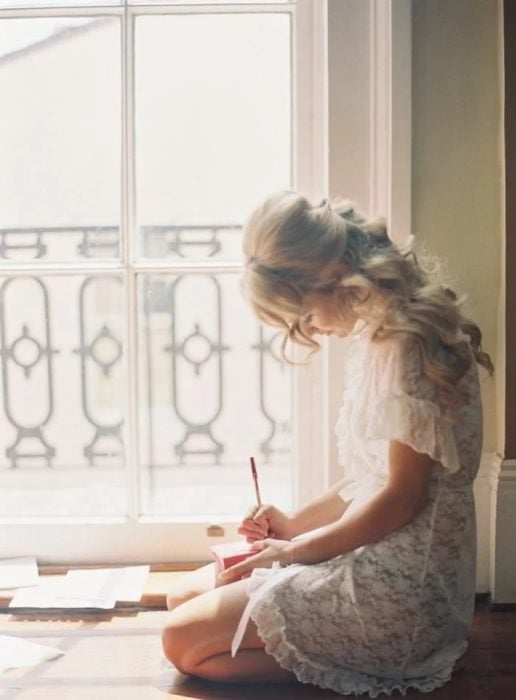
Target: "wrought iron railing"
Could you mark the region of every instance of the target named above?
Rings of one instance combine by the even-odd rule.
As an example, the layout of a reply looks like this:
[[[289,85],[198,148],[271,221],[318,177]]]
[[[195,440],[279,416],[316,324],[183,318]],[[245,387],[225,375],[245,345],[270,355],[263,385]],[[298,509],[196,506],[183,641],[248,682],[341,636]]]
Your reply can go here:
[[[39,465],[53,466],[59,446],[50,436],[56,408],[56,393],[65,381],[76,382],[81,422],[88,424],[89,440],[83,440],[81,452],[88,466],[124,465],[123,427],[124,421],[121,397],[107,411],[93,394],[113,395],[114,377],[122,376],[124,361],[122,311],[104,312],[105,299],[122,299],[122,279],[115,273],[100,272],[90,276],[81,275],[67,292],[49,294],[50,279],[37,273],[37,261],[48,256],[47,237],[73,235],[78,237],[76,252],[78,258],[118,257],[119,247],[118,230],[112,227],[0,229],[0,258],[11,259],[19,253],[35,261],[31,272],[0,279],[0,352],[4,417],[14,438],[2,450],[11,468]],[[192,291],[187,292],[193,276],[170,268],[170,275],[142,274],[140,279],[141,347],[147,425],[145,465],[154,468],[186,463],[200,456],[217,465],[225,457],[226,445],[218,427],[226,399],[232,343],[224,329],[227,325],[221,279],[213,272],[194,276],[200,281],[198,307],[192,311],[192,323],[178,322],[183,309],[191,303]],[[278,334],[256,324],[256,339],[247,345],[256,374],[259,408],[266,429],[259,446],[264,462],[286,452],[283,438],[290,433],[289,415],[278,416],[277,388],[269,377],[284,367],[277,351]],[[239,232],[237,226],[212,225],[208,226],[151,226],[142,228],[143,256],[149,257],[157,247],[167,256],[186,257],[194,245],[209,259],[222,252],[221,237]],[[157,400],[153,393],[167,380],[168,408],[173,412],[178,428],[169,453],[166,459],[155,450]],[[206,390],[203,415],[196,418],[188,409],[188,396],[180,379],[188,373],[192,392]],[[66,356],[70,365],[72,355],[78,357],[77,377],[56,372],[56,364]],[[166,362],[169,369],[163,381],[156,365]],[[245,389],[246,377],[230,377]],[[63,313],[73,303],[77,313]],[[159,320],[159,335],[152,329]],[[77,327],[69,328],[72,316]]]

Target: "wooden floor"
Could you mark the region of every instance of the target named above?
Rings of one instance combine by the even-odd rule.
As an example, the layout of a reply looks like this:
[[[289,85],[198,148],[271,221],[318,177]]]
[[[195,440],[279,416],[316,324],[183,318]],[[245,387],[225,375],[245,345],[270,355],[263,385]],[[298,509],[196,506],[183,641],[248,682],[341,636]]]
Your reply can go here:
[[[201,700],[328,700],[340,697],[331,692],[300,684],[252,685],[212,684],[184,677],[162,662],[159,634],[167,615],[164,611],[149,610],[140,612],[117,610],[108,614],[76,616],[50,615],[16,615],[4,614],[0,616],[0,634],[17,635],[30,640],[56,646],[67,652],[64,657],[27,669],[14,670],[0,675],[0,699],[5,700],[148,700],[171,698]],[[435,700],[516,700],[516,612],[490,612],[484,602],[478,605],[464,670],[457,673],[449,684],[429,695],[412,692],[405,697],[431,698]]]

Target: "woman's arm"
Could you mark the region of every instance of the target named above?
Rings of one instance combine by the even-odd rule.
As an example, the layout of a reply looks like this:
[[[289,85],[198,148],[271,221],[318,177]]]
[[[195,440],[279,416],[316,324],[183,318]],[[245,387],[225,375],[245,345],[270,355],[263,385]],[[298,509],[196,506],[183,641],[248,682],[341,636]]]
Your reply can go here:
[[[270,567],[276,560],[284,565],[295,563],[311,564],[326,560],[353,550],[363,545],[378,541],[394,531],[408,524],[426,504],[431,476],[435,462],[426,454],[417,453],[407,445],[392,440],[389,449],[389,475],[386,485],[361,507],[353,511],[345,511],[339,519],[295,541],[268,539],[256,542],[257,554],[221,573],[222,583],[231,582],[249,574],[255,567]],[[315,506],[316,515],[314,519],[311,508],[317,501],[300,512],[300,520],[314,524],[320,510]],[[335,494],[339,490],[337,484],[331,491]],[[326,502],[324,496],[318,502]],[[333,502],[328,492],[329,502]]]
[[[252,542],[263,539],[269,536],[284,540],[289,540],[300,534],[338,520],[342,515],[349,503],[344,501],[338,494],[344,483],[344,478],[333,486],[321,496],[315,499],[295,513],[287,515],[272,505],[268,504],[252,510],[248,516],[242,522],[238,529],[239,534],[245,536],[248,542]]]
[[[296,512],[292,514],[292,537],[329,524],[333,523],[341,518],[351,501],[344,501],[339,493],[347,479],[342,479],[324,493]]]
[[[377,541],[410,522],[424,506],[427,502],[429,485],[433,467],[435,463],[428,455],[415,452],[412,448],[407,445],[392,441],[389,450],[389,477],[386,485],[366,503],[360,508],[350,513],[345,512],[339,520],[300,540],[288,544],[284,549],[281,563],[316,563],[353,550],[363,545]]]

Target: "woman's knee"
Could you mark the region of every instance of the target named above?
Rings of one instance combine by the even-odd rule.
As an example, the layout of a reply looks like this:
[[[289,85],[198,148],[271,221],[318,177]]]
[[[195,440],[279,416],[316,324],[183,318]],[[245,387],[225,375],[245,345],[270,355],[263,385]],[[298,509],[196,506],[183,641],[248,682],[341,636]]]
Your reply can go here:
[[[198,588],[195,584],[195,580],[192,581],[190,576],[186,576],[183,581],[179,581],[168,591],[166,601],[167,609],[171,611],[186,602],[200,595],[203,591],[198,589]]]
[[[171,623],[164,628],[161,637],[163,651],[165,656],[174,666],[179,672],[185,675],[190,675],[191,671],[188,662],[187,648],[184,637],[181,633],[180,628]]]
[[[183,576],[168,592],[166,602],[168,610],[173,610],[184,603],[215,587],[216,579],[216,574],[214,566],[210,564]]]
[[[196,592],[186,591],[179,588],[173,588],[167,593],[166,602],[167,608],[170,612],[182,604],[195,597],[196,597],[197,593]]]

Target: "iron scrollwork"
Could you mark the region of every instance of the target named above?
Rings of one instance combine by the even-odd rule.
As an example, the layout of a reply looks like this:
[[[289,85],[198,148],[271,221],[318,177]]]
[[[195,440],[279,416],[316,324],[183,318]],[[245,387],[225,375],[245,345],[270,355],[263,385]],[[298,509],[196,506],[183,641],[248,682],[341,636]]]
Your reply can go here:
[[[283,454],[290,451],[275,444],[279,433],[290,433],[290,425],[287,421],[283,421],[274,416],[272,409],[267,399],[267,389],[270,384],[267,380],[267,368],[270,362],[277,364],[283,373],[285,370],[285,364],[283,359],[279,356],[275,350],[275,346],[282,336],[281,332],[272,333],[267,339],[263,326],[259,325],[259,342],[251,347],[258,352],[260,405],[262,413],[269,425],[269,433],[267,437],[260,442],[260,451],[264,458],[265,462],[269,462],[271,458],[274,454]]]
[[[177,309],[180,304],[181,287],[189,275],[180,275],[170,284],[170,326],[171,342],[162,349],[171,354],[172,359],[172,403],[176,414],[184,426],[184,437],[174,445],[174,451],[181,464],[188,455],[210,455],[218,465],[224,450],[224,444],[214,437],[214,425],[223,408],[223,388],[224,384],[223,355],[229,348],[222,343],[222,305],[220,284],[214,275],[203,275],[203,283],[207,281],[212,285],[216,331],[211,337],[207,332],[202,330],[199,323],[194,323],[192,332],[185,334],[180,333],[177,322]],[[181,397],[178,388],[178,380],[181,370],[181,363],[192,365],[196,378],[211,368],[216,377],[216,393],[212,396],[206,396],[206,402],[214,401],[213,410],[209,418],[204,420],[193,420],[187,416],[181,404]],[[203,346],[203,351],[196,355],[191,351],[194,342]],[[202,448],[194,445],[198,436],[206,440],[206,446]]]
[[[55,449],[46,439],[44,431],[54,412],[53,367],[53,356],[58,351],[52,347],[50,315],[48,290],[43,282],[35,277],[19,277],[5,280],[0,291],[0,354],[2,361],[3,401],[6,418],[16,430],[16,439],[6,450],[6,456],[10,460],[12,469],[18,467],[20,460],[29,461],[43,459],[47,466],[51,466],[56,453]],[[30,329],[29,319],[22,323],[21,331],[15,339],[9,337],[9,316],[11,312],[27,314],[29,304],[10,303],[9,290],[16,296],[16,286],[28,283],[34,286],[42,304],[44,336],[39,338]],[[42,415],[36,423],[28,424],[17,417],[13,401],[12,385],[15,381],[16,368],[21,371],[25,380],[24,386],[18,381],[17,389],[21,396],[26,396],[30,392],[32,404],[47,401],[46,407],[42,406]],[[44,371],[39,377],[35,377],[35,369],[40,366],[44,366]],[[41,380],[47,386],[41,391]],[[36,449],[28,449],[28,445],[36,445]]]
[[[170,341],[160,346],[159,352],[169,354],[171,362],[170,400],[174,411],[184,430],[183,436],[172,444],[172,450],[179,462],[184,463],[190,457],[207,457],[216,464],[220,463],[227,447],[217,434],[216,424],[224,406],[224,356],[230,349],[223,341],[222,321],[224,314],[220,281],[216,275],[182,274],[167,282],[144,277],[144,338],[147,354],[149,430],[149,467],[158,466],[153,443],[152,359],[150,345],[149,319],[153,313],[168,314]],[[43,301],[45,318],[45,339],[32,330],[30,319],[21,324],[17,338],[7,334],[6,293],[19,278],[5,280],[0,293],[0,322],[2,373],[4,388],[3,402],[7,418],[17,433],[16,441],[6,450],[12,466],[19,466],[20,459],[42,457],[49,467],[57,450],[46,441],[44,429],[54,413],[53,373],[53,355],[57,352],[51,345],[48,291],[40,279],[31,277]],[[122,361],[122,342],[109,322],[105,320],[91,335],[86,331],[92,320],[87,318],[86,297],[95,280],[108,280],[120,286],[121,279],[106,275],[88,277],[81,284],[79,291],[79,343],[75,351],[80,356],[81,402],[83,415],[94,430],[93,438],[82,450],[90,466],[104,463],[106,458],[123,458],[122,416],[106,422],[96,415],[88,377],[93,369],[109,379]],[[90,258],[118,256],[118,228],[109,226],[101,227],[92,226],[69,229],[19,229],[21,242],[17,243],[12,230],[0,229],[0,259],[20,251],[32,252],[34,259],[49,255],[44,235],[71,232],[82,237],[76,249],[79,256]],[[278,416],[267,390],[271,382],[270,367],[284,364],[274,349],[278,334],[269,335],[261,326],[257,328],[258,342],[250,347],[257,352],[260,409],[268,427],[259,449],[266,463],[274,456],[288,451],[281,443],[280,437],[290,432],[289,422]],[[191,245],[208,258],[221,253],[219,234],[238,229],[232,225],[207,225],[203,226],[147,226],[140,229],[149,255],[160,242],[165,246],[164,254],[185,257]],[[10,377],[15,368],[30,382],[35,368],[46,365],[46,388],[38,393],[39,398],[48,402],[47,411],[37,425],[26,425],[12,411]],[[208,415],[189,415],[180,386],[186,371],[193,390],[205,392],[203,407]],[[192,321],[178,324],[178,314],[185,304],[181,294],[186,284],[200,284],[205,285],[199,288]],[[29,439],[39,443],[39,450],[32,451],[22,448]],[[212,328],[202,315],[206,311],[214,321]]]
[[[94,415],[94,407],[91,401],[88,380],[88,366],[98,367],[105,377],[110,377],[113,369],[122,359],[122,342],[105,321],[101,327],[92,338],[87,338],[87,297],[89,290],[93,289],[96,282],[101,281],[115,284],[118,288],[122,285],[119,277],[88,277],[81,284],[79,294],[79,334],[80,342],[79,347],[74,350],[80,357],[81,381],[81,401],[83,414],[94,430],[94,435],[92,439],[83,449],[83,453],[92,467],[98,458],[107,457],[123,457],[123,443],[122,436],[123,418],[109,422],[103,422]],[[109,446],[112,439],[118,447]]]

